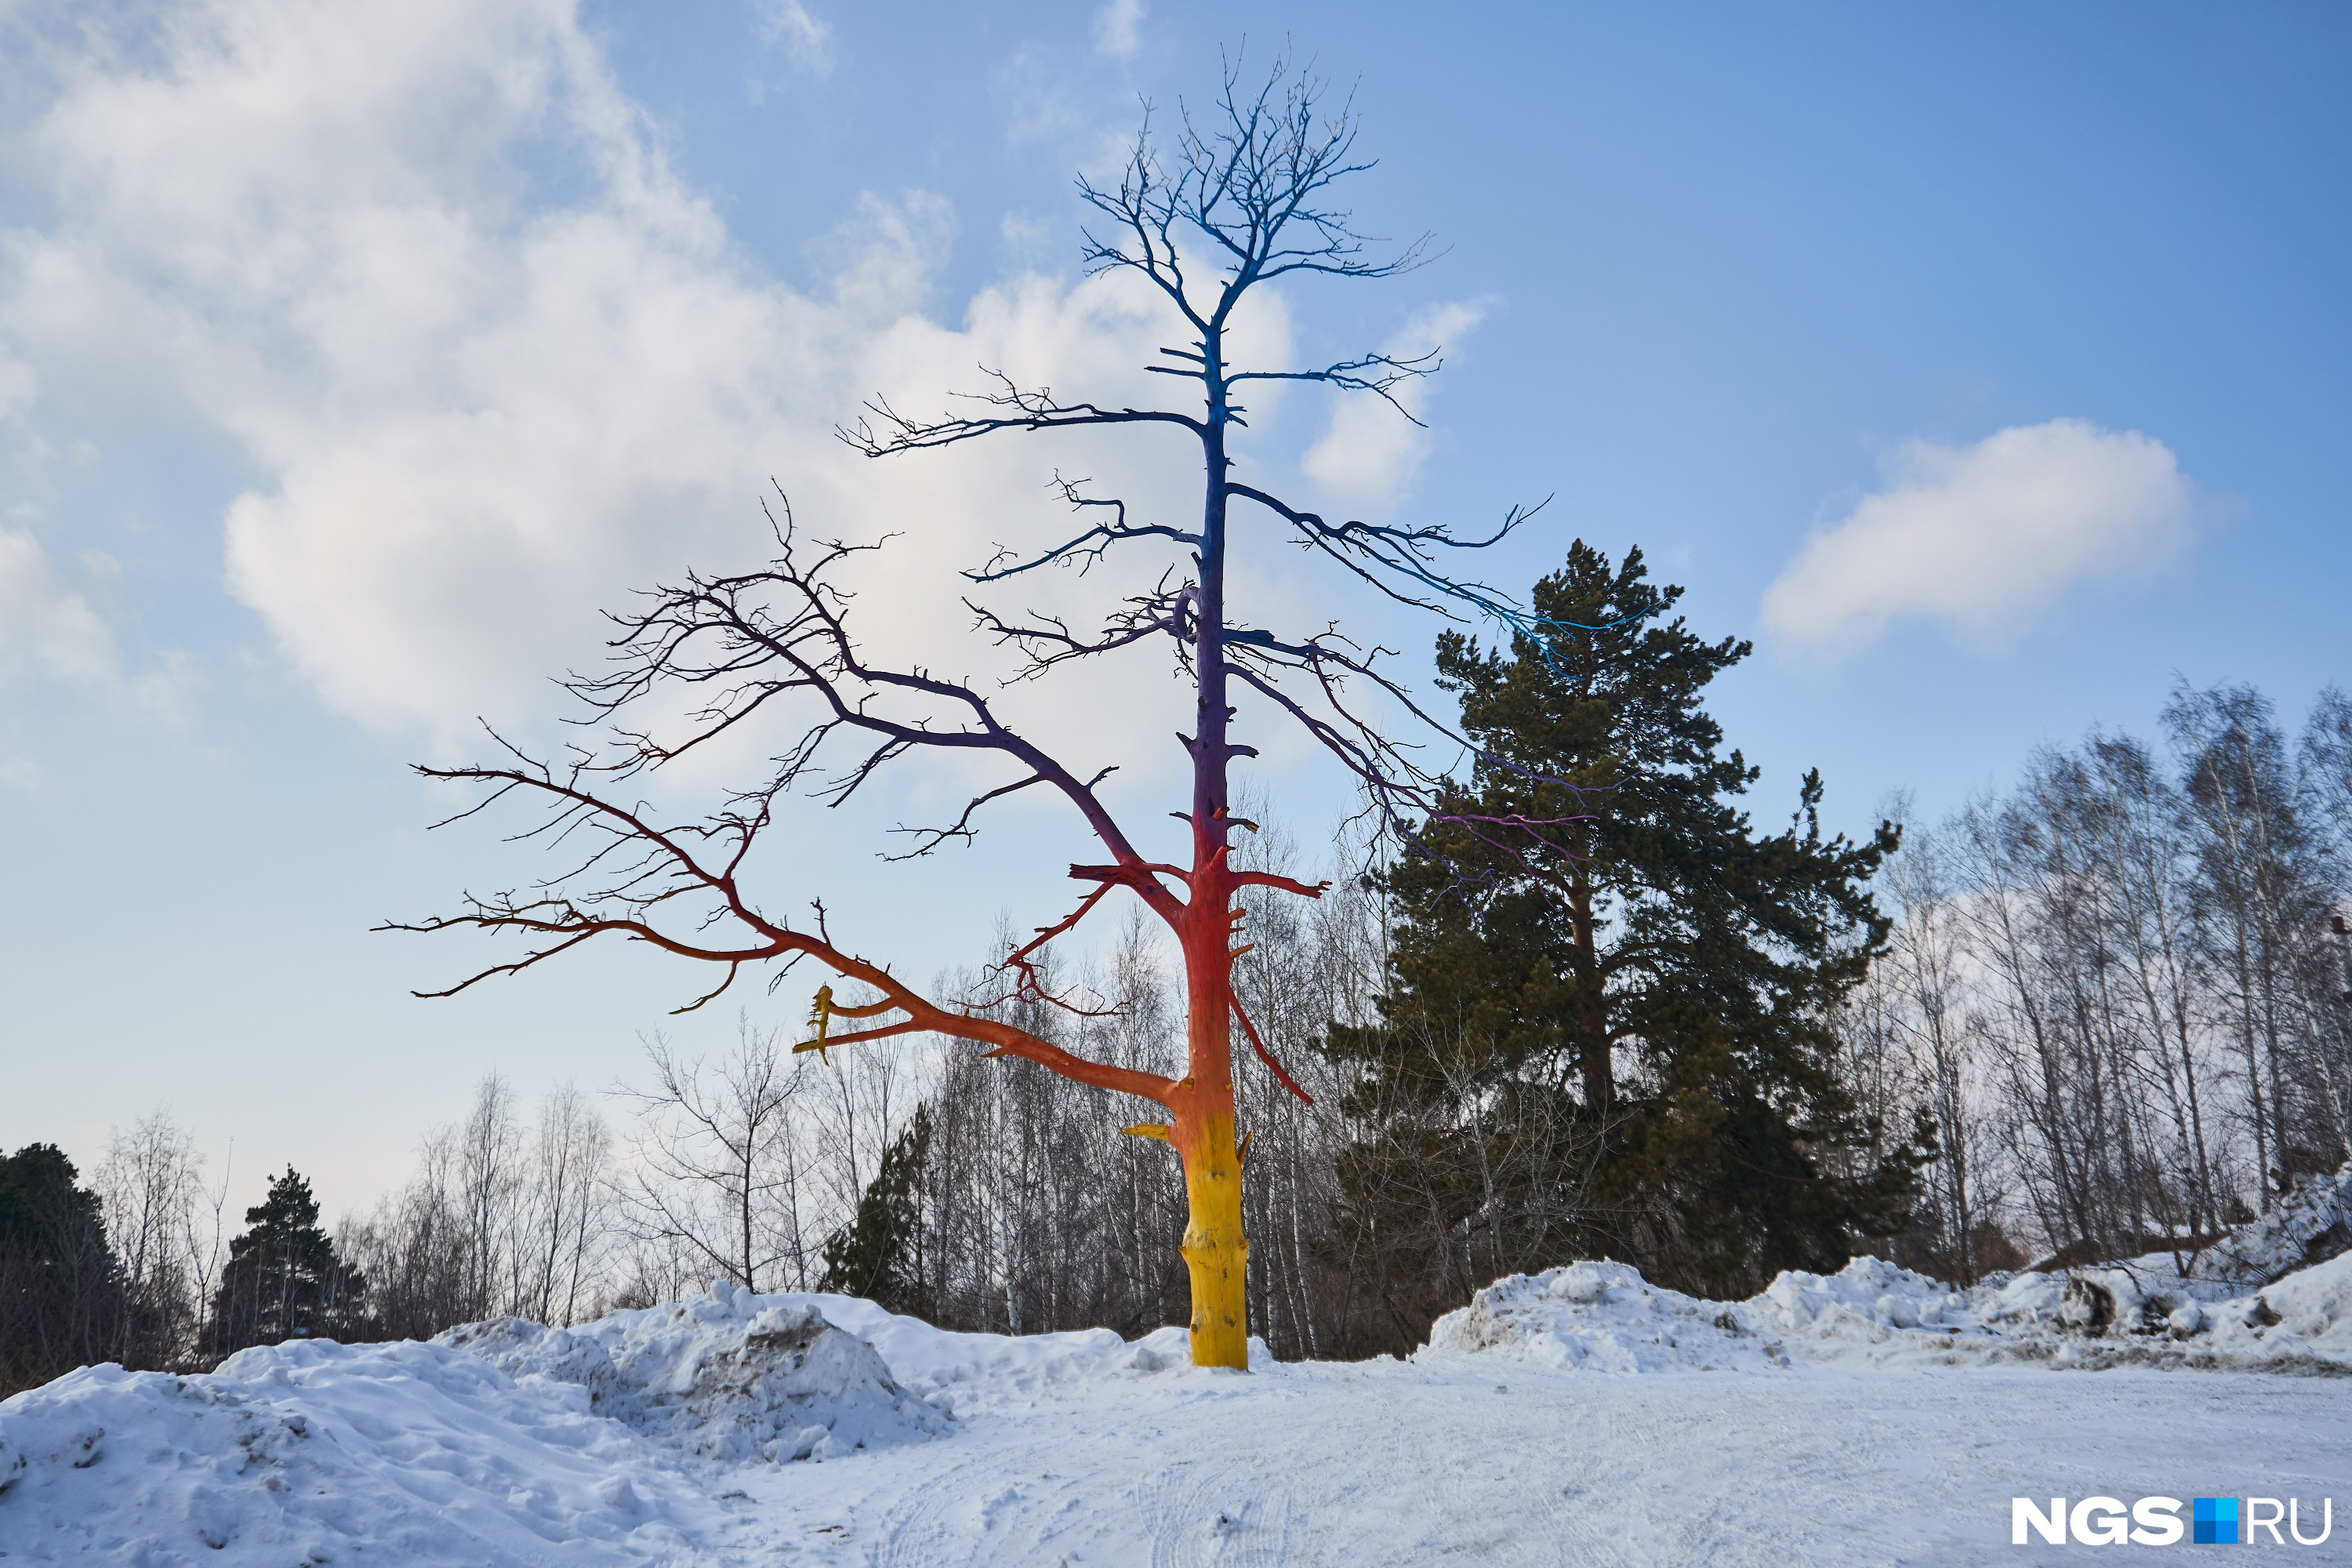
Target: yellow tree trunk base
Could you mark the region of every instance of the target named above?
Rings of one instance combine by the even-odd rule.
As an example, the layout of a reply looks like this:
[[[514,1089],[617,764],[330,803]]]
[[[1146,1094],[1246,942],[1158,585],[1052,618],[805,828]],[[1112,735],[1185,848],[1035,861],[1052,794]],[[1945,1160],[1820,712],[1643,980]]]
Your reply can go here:
[[[1181,1250],[1191,1276],[1191,1348],[1194,1365],[1246,1369],[1248,1364],[1245,1282],[1248,1245],[1243,1234],[1240,1171],[1231,1113],[1208,1116],[1195,1128],[1178,1127],[1191,1218]]]

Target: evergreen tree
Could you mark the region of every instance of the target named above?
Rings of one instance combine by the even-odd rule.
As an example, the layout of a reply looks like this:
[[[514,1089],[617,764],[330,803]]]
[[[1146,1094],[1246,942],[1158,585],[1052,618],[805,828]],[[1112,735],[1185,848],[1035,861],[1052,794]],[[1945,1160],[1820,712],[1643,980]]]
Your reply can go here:
[[[1553,627],[1539,640],[1517,635],[1507,654],[1448,633],[1436,649],[1441,685],[1461,698],[1464,729],[1487,753],[1384,880],[1397,927],[1379,1026],[1332,1031],[1331,1048],[1375,1068],[1359,1108],[1426,1117],[1433,1099],[1454,1109],[1454,1139],[1475,1135],[1468,1111],[1532,1101],[1581,1124],[1586,1137],[1557,1145],[1592,1173],[1585,1234],[1537,1226],[1545,1255],[1508,1258],[1513,1268],[1559,1261],[1580,1249],[1630,1254],[1653,1278],[1715,1293],[1756,1288],[1779,1268],[1841,1267],[1854,1238],[1894,1229],[1933,1131],[1923,1124],[1880,1163],[1856,1171],[1852,1153],[1876,1142],[1835,1077],[1829,1010],[1858,981],[1887,930],[1864,885],[1897,839],[1887,825],[1864,844],[1821,834],[1819,773],[1806,774],[1790,827],[1759,837],[1738,801],[1759,776],[1701,705],[1705,687],[1751,651],[1745,641],[1704,642],[1669,614],[1683,590],[1651,586],[1638,548],[1618,566],[1579,540],[1562,569],[1535,585],[1533,606]]]
[[[818,1289],[866,1298],[893,1311],[927,1316],[929,1307],[922,1247],[920,1194],[932,1131],[928,1109],[919,1104],[909,1124],[885,1152],[877,1175],[865,1190],[852,1222],[828,1237],[824,1246],[825,1269]]]
[[[247,1231],[233,1239],[215,1301],[211,1331],[215,1354],[299,1336],[357,1338],[366,1331],[362,1308],[365,1292],[365,1279],[339,1257],[332,1241],[318,1226],[319,1209],[309,1183],[290,1167],[272,1180],[264,1203],[246,1210]]]
[[[78,1184],[78,1172],[68,1156],[54,1144],[35,1143],[0,1159],[0,1397],[100,1360],[121,1310],[120,1270],[109,1247],[99,1197]]]

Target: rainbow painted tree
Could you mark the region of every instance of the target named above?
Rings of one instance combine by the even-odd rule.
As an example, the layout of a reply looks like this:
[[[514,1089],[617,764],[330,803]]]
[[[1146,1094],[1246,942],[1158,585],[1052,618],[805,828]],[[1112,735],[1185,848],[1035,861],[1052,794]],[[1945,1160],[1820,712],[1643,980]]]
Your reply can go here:
[[[681,1012],[714,1000],[746,969],[813,961],[871,996],[847,1005],[819,990],[812,1049],[929,1032],[970,1040],[1089,1085],[1150,1102],[1165,1116],[1129,1129],[1171,1144],[1186,1176],[1193,1360],[1202,1365],[1246,1366],[1245,1259],[1233,1079],[1234,1029],[1303,1099],[1233,994],[1239,889],[1255,885],[1313,899],[1324,887],[1234,866],[1230,770],[1255,751],[1233,738],[1239,709],[1301,726],[1349,773],[1379,823],[1409,837],[1432,820],[1528,828],[1461,817],[1444,779],[1388,732],[1400,721],[1459,742],[1360,647],[1330,629],[1303,634],[1236,623],[1225,592],[1235,542],[1303,545],[1395,600],[1452,618],[1473,613],[1528,629],[1533,622],[1498,594],[1441,570],[1441,551],[1492,545],[1528,515],[1516,509],[1484,538],[1326,519],[1230,477],[1229,439],[1246,425],[1240,395],[1255,382],[1299,381],[1388,399],[1436,360],[1372,353],[1315,370],[1242,368],[1227,353],[1234,313],[1250,290],[1286,278],[1381,279],[1418,264],[1420,243],[1379,258],[1330,199],[1335,184],[1370,166],[1355,159],[1352,116],[1319,112],[1319,84],[1278,68],[1252,93],[1228,70],[1215,110],[1161,147],[1146,126],[1116,190],[1078,184],[1102,228],[1084,237],[1090,270],[1126,269],[1149,281],[1181,318],[1184,336],[1150,370],[1196,385],[1186,408],[1106,407],[996,378],[971,417],[920,421],[877,401],[843,437],[873,458],[1009,434],[1142,425],[1198,447],[1204,494],[1197,523],[1137,520],[1125,502],[1063,487],[1087,528],[1052,549],[965,573],[975,584],[1003,584],[1045,565],[1155,548],[1177,558],[1157,589],[1112,605],[1091,634],[1052,617],[1007,618],[970,601],[979,635],[1020,651],[1023,678],[1161,639],[1197,697],[1190,755],[1189,864],[1149,859],[1097,795],[1105,771],[1085,778],[1005,724],[973,683],[869,663],[852,630],[837,569],[868,546],[804,539],[785,507],[772,520],[779,552],[762,570],[656,589],[619,624],[612,668],[568,682],[614,742],[551,764],[510,749],[508,765],[417,770],[492,791],[465,816],[512,795],[546,810],[533,832],[571,846],[573,869],[524,891],[466,900],[463,912],[387,929],[482,928],[523,935],[532,949],[433,995],[525,969],[611,932],[712,967],[715,982]],[[774,913],[737,880],[780,802],[799,794],[838,805],[887,763],[941,751],[1001,757],[1009,780],[971,798],[953,823],[915,831],[908,858],[970,837],[987,804],[1033,787],[1055,793],[1085,820],[1104,858],[1067,872],[1087,889],[1070,910],[1003,959],[1003,994],[953,1002],[932,998],[835,941],[819,900],[803,926]],[[1013,995],[1076,1007],[1043,988],[1038,956],[1124,888],[1171,931],[1181,952],[1188,1013],[1185,1072],[1173,1078],[1083,1058],[989,1014]],[[785,740],[769,777],[708,819],[667,825],[614,787],[728,732],[783,721]],[[692,698],[680,732],[656,736],[635,706],[656,695]]]

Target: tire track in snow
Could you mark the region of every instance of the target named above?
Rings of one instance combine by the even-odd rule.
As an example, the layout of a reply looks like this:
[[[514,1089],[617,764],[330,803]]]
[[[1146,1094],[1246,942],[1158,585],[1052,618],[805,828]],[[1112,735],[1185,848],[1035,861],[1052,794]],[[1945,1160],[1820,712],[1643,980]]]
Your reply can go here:
[[[1631,1561],[1620,1545],[1603,1537],[1601,1521],[1603,1500],[1615,1489],[1589,1467],[1580,1478],[1564,1482],[1547,1477],[1538,1494],[1554,1562],[1563,1568],[1622,1568]],[[1593,1438],[1591,1448],[1603,1454],[1622,1453],[1620,1427],[1613,1412],[1587,1411],[1581,1423]]]
[[[942,1465],[939,1447],[892,1457],[919,1478],[880,1505],[863,1549],[868,1568],[946,1568],[977,1562],[1033,1563],[1046,1568],[1067,1563],[1126,1563],[1133,1560],[1114,1545],[1128,1503],[1100,1498],[1100,1477],[1073,1472],[1074,1451],[1083,1451],[1097,1434],[1051,1427],[1052,1436],[1040,1439],[1026,1424],[1002,1419],[958,1436],[971,1447]]]
[[[1138,1484],[1133,1498],[1151,1542],[1151,1568],[1279,1568],[1293,1562],[1290,1539],[1292,1503],[1287,1488],[1269,1488],[1261,1466],[1179,1460]]]
[[[988,1505],[973,1500],[982,1495],[1003,1501],[1003,1478],[983,1472],[997,1466],[1000,1452],[992,1448],[933,1468],[921,1483],[884,1507],[878,1524],[879,1539],[867,1543],[867,1561],[875,1568],[931,1568],[951,1562],[974,1560],[982,1544],[979,1539],[955,1540],[961,1532],[950,1519],[950,1512],[979,1512]],[[985,1515],[978,1521],[984,1535]]]

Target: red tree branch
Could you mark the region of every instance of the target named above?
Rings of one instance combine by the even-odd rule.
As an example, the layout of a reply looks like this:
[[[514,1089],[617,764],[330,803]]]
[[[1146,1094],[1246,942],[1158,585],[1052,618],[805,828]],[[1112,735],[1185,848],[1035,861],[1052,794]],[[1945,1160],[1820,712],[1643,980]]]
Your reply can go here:
[[[471,913],[413,922],[388,922],[382,930],[432,931],[464,926],[553,935],[563,940],[513,962],[491,966],[434,995],[451,995],[493,975],[517,973],[598,935],[616,931],[682,957],[727,965],[729,983],[745,963],[811,957],[843,978],[862,982],[884,1000],[832,1011],[868,1018],[897,1010],[907,1016],[898,1023],[833,1037],[829,1045],[927,1031],[983,1044],[991,1055],[1021,1057],[1075,1080],[1168,1104],[1175,1079],[1082,1058],[1004,1021],[940,1005],[900,982],[886,969],[838,948],[829,939],[767,920],[742,898],[733,874],[749,842],[738,842],[724,871],[705,867],[678,837],[649,823],[641,811],[616,806],[572,782],[515,769],[420,769],[426,776],[496,783],[548,796],[568,833],[585,823],[645,853],[641,861],[625,868],[618,885],[571,899],[551,897],[523,903],[478,901]],[[656,927],[648,917],[656,907],[697,889],[713,896],[722,906],[705,921],[730,919],[758,940],[740,947],[683,940]],[[764,813],[734,821],[734,837],[748,841],[766,821]],[[724,983],[681,1011],[698,1007],[727,989]],[[597,903],[616,905],[621,912],[599,911]]]
[[[1314,1105],[1314,1100],[1292,1078],[1265,1045],[1238,996],[1231,996],[1232,1009],[1258,1057],[1286,1088],[1307,1105]]]

